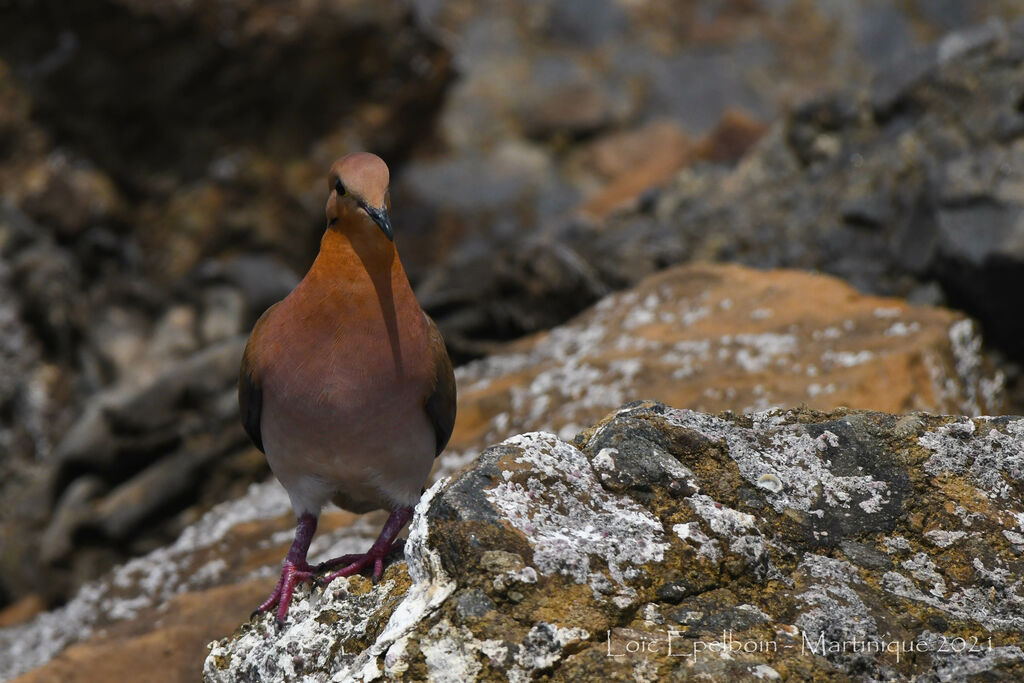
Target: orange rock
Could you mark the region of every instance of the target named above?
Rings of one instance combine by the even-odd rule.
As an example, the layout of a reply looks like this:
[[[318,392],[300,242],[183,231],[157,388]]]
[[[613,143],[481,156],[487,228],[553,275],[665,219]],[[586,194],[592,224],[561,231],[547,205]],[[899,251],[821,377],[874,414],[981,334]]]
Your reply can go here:
[[[253,604],[272,588],[274,579],[253,580],[184,594],[171,600],[164,609],[149,609],[131,621],[122,622],[105,634],[68,648],[44,666],[31,671],[13,680],[19,683],[48,683],[52,681],[79,683],[106,681],[131,681],[139,683],[158,683],[194,681],[199,679],[207,643],[216,636],[231,632],[244,622]]]
[[[916,410],[943,413],[998,413],[1001,405],[1001,380],[984,376],[971,321],[949,310],[911,306],[903,301],[862,295],[838,279],[795,271],[759,271],[733,265],[697,264],[670,269],[647,279],[632,290],[610,296],[569,323],[509,345],[506,351],[459,368],[459,419],[449,449],[469,452],[514,434],[536,430],[552,430],[566,437],[628,401],[651,398],[678,407],[713,413],[726,410],[739,412],[804,405],[825,411],[839,406],[899,413]]]
[[[738,161],[760,138],[767,128],[763,123],[753,118],[741,110],[727,108],[713,130],[697,143],[694,150],[695,157],[702,160],[725,163]]]
[[[10,626],[24,622],[46,609],[45,601],[37,594],[29,594],[0,611],[0,628]]]
[[[676,123],[669,121],[659,121],[638,130],[614,134],[602,139],[593,145],[586,156],[595,171],[609,178],[608,182],[595,194],[585,201],[580,210],[584,215],[600,220],[617,210],[627,207],[642,196],[644,192],[667,182],[690,158],[690,143],[683,129]]]

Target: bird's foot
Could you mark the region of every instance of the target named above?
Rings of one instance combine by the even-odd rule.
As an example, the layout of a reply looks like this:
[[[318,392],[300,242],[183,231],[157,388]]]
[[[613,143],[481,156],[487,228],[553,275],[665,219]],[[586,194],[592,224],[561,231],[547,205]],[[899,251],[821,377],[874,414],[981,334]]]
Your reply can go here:
[[[251,616],[265,612],[277,605],[276,622],[279,627],[283,626],[295,588],[300,582],[309,581],[319,582],[315,575],[313,568],[307,562],[295,563],[286,560],[279,580],[274,591],[269,598],[254,611]]]
[[[336,578],[351,576],[361,572],[366,568],[373,565],[372,579],[375,584],[380,578],[383,572],[383,565],[386,558],[394,553],[401,551],[405,543],[404,538],[392,542],[389,547],[378,546],[377,544],[366,553],[346,555],[326,561],[317,566],[318,571],[323,571],[337,567],[342,565],[342,569],[332,573],[325,577],[324,581],[327,585]]]

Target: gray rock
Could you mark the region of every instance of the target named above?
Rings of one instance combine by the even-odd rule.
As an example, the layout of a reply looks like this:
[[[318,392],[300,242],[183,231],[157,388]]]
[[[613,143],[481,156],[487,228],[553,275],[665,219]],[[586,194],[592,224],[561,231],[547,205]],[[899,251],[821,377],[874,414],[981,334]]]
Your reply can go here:
[[[214,285],[222,283],[229,284],[240,290],[248,307],[244,327],[249,327],[266,308],[284,298],[299,282],[299,276],[279,260],[269,255],[247,253],[220,261],[210,261],[203,264],[197,274],[197,286]]]
[[[213,645],[204,668],[204,680],[271,679],[301,675],[366,681],[382,674],[419,680],[444,678],[499,680],[544,674],[567,679],[631,680],[639,661],[652,679],[678,672],[678,653],[689,653],[691,675],[777,677],[797,671],[802,679],[845,677],[909,681],[965,673],[1012,680],[1024,671],[1024,653],[1017,643],[1024,629],[1019,580],[1024,529],[1003,520],[1024,510],[1024,425],[1020,418],[959,418],[839,411],[828,415],[805,410],[716,417],[650,403],[626,405],[577,437],[574,446],[545,433],[520,434],[486,451],[470,470],[430,488],[418,506],[406,548],[408,582],[403,564],[389,567],[384,580],[365,594],[350,579],[332,583],[319,597],[298,594],[283,631],[265,614]],[[939,645],[962,636],[986,644],[974,655],[945,653]],[[621,465],[630,474],[631,487],[608,490],[601,477]],[[1007,455],[1002,474],[993,478],[985,463],[995,452]],[[689,492],[676,497],[665,484],[666,477],[688,482]],[[692,656],[713,647],[729,650],[730,658]],[[900,642],[915,644],[915,657],[894,656]],[[360,618],[341,622],[326,615],[348,613]],[[321,654],[344,647],[345,657],[327,658]],[[779,486],[759,486],[767,474],[776,478]]]
[[[615,0],[557,0],[552,3],[547,22],[547,33],[553,40],[588,47],[595,47],[619,37],[628,29],[629,16]]]
[[[205,344],[212,344],[248,331],[243,329],[247,321],[247,303],[243,294],[237,288],[222,286],[205,289],[202,294],[203,300],[203,307],[199,327],[200,336]]]

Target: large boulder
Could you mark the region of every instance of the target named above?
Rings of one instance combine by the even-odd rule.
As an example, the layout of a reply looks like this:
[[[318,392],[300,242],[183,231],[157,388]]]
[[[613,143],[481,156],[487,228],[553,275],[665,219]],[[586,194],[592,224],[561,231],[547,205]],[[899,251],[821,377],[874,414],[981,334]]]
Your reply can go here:
[[[924,676],[948,681],[978,675],[1007,679],[1024,677],[1024,602],[1019,578],[1024,568],[1024,422],[1019,418],[950,418],[849,411],[779,411],[717,417],[651,403],[629,404],[568,442],[546,433],[524,433],[487,450],[472,468],[431,488],[417,507],[403,564],[393,565],[373,588],[362,578],[337,580],[324,589],[299,594],[283,630],[265,613],[213,645],[203,671],[205,681],[400,680],[527,680],[541,675],[554,680],[658,680],[669,677],[819,679],[847,676],[903,681]]]
[[[939,308],[907,305],[906,301],[862,295],[835,278],[786,270],[762,271],[731,265],[698,264],[675,267],[649,277],[630,290],[609,296],[568,323],[507,345],[492,355],[459,368],[459,417],[449,449],[454,462],[468,462],[486,445],[523,431],[552,430],[567,438],[625,401],[645,397],[709,412],[744,411],[802,405],[825,410],[841,406],[897,413],[917,410],[953,414],[997,414],[1003,411],[1002,375],[980,356],[981,340],[971,320]]]

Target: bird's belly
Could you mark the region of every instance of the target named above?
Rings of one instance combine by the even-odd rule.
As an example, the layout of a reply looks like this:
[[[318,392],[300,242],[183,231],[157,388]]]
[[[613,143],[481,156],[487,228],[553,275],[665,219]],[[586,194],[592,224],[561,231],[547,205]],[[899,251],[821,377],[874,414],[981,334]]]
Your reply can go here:
[[[409,383],[367,383],[362,386],[340,386],[324,382],[319,388],[306,384],[265,388],[261,430],[267,459],[273,471],[289,493],[297,513],[317,513],[327,501],[333,499],[346,509],[356,512],[414,504],[418,499],[433,462],[435,438],[420,397],[425,393]]]

